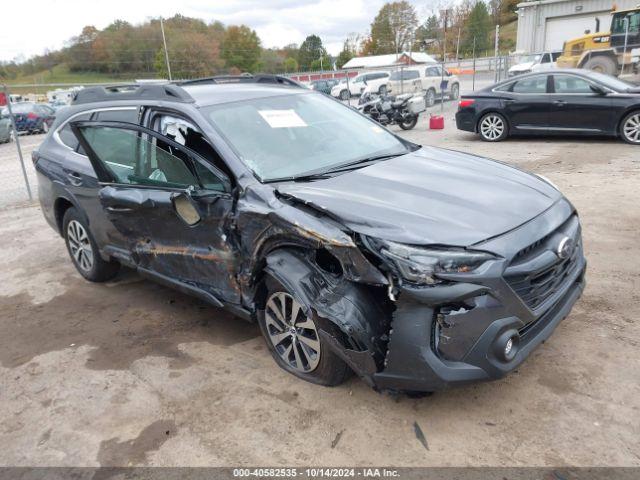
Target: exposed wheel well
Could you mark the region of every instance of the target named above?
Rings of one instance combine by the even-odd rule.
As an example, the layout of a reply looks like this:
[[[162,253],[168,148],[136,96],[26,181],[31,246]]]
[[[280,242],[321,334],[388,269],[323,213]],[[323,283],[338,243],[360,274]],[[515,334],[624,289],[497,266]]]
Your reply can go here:
[[[310,250],[301,246],[290,245],[273,249],[260,261],[255,278],[254,287],[254,303],[258,309],[263,308],[266,300],[266,295],[265,278],[267,274],[265,270],[267,257],[279,251],[292,251],[300,253],[308,257],[310,261],[324,271],[337,277],[342,276],[343,272],[342,266],[339,260],[330,252],[322,247]]]
[[[59,233],[62,235],[63,233],[63,225],[62,225],[65,213],[69,208],[73,207],[73,204],[65,198],[61,197],[55,200],[54,207],[54,212],[55,218]]]

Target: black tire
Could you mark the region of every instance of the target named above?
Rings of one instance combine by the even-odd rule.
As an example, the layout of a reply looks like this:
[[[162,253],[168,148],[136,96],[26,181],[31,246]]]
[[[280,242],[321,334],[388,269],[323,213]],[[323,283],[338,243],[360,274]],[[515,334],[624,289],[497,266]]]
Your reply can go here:
[[[425,97],[425,101],[426,107],[432,107],[435,103],[436,91],[432,88],[431,88],[426,92]]]
[[[269,275],[265,280],[267,289],[265,310],[259,310],[258,320],[261,331],[268,349],[277,364],[286,371],[299,378],[312,383],[327,386],[336,386],[344,382],[352,373],[350,369],[341,358],[334,353],[322,338],[317,335],[320,347],[318,363],[310,370],[305,372],[299,370],[283,359],[273,342],[269,333],[271,327],[267,325],[267,313],[270,309],[268,305],[271,298],[283,293],[293,298],[293,293]],[[297,319],[313,322],[316,330],[323,330],[339,338],[342,334],[334,324],[327,320],[319,317],[313,310],[310,318],[305,316],[301,311]],[[280,349],[287,340],[285,339],[278,345]],[[289,340],[293,344],[298,341]]]
[[[450,95],[450,99],[453,100],[457,100],[459,97],[459,84],[456,83],[452,85]]]
[[[349,100],[351,96],[349,90],[342,90],[340,93],[340,99],[344,101]]]
[[[609,56],[601,55],[597,55],[587,60],[583,66],[583,68],[610,75],[616,75],[618,70],[618,65],[616,60]]]
[[[418,119],[418,115],[413,115],[410,120],[403,122],[399,123],[400,128],[404,130],[410,130],[414,128],[417,124]]]
[[[624,117],[620,124],[619,130],[619,134],[624,141],[633,145],[640,145],[640,110],[637,110],[630,113]]]
[[[62,231],[69,254],[74,265],[79,273],[87,280],[94,282],[104,282],[109,280],[116,276],[121,265],[115,261],[104,261],[100,255],[98,247],[94,239],[86,221],[75,207],[70,207],[64,214],[62,225]],[[71,233],[69,226],[73,223],[74,226],[79,224],[83,228],[86,235],[86,242],[81,242],[85,249],[90,245],[92,261],[89,268],[87,268],[87,263],[83,263],[83,259],[88,258],[86,253],[81,254],[79,259],[74,254],[74,243],[79,243],[70,238],[75,234]]]
[[[477,130],[482,140],[489,142],[498,142],[507,139],[509,127],[506,118],[502,115],[496,112],[491,112],[484,115],[481,118],[478,123]],[[483,127],[485,121],[489,123],[495,122],[497,126],[500,121],[503,128],[499,131],[495,130],[491,133]]]

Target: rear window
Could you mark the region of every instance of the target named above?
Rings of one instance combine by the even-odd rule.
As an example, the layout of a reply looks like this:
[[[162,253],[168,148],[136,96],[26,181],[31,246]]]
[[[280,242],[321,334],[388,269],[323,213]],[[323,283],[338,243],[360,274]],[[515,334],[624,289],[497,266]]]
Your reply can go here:
[[[511,91],[515,93],[538,94],[542,94],[546,93],[547,76],[537,76],[516,81]]]

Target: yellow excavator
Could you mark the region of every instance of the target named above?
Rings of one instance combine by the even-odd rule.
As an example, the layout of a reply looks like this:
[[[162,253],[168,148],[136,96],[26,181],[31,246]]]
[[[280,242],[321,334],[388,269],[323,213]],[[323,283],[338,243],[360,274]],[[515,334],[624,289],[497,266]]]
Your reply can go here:
[[[638,69],[638,50],[640,50],[640,4],[635,8],[624,10],[617,10],[615,6],[612,12],[611,26],[609,31],[592,33],[586,32],[583,36],[569,40],[564,43],[562,55],[557,59],[557,67],[562,68],[585,68],[612,75],[618,75],[632,69]],[[598,20],[595,30],[599,30]]]

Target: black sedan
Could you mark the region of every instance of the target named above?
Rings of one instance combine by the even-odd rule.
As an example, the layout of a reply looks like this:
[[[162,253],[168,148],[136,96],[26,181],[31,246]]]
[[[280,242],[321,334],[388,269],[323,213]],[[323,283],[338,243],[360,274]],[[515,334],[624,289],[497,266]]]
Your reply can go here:
[[[457,129],[478,133],[483,140],[494,142],[503,140],[510,135],[542,134],[557,135],[594,135],[619,136],[628,143],[640,145],[640,87],[610,76],[592,71],[575,69],[558,70],[532,73],[507,80],[462,97],[456,117]]]

